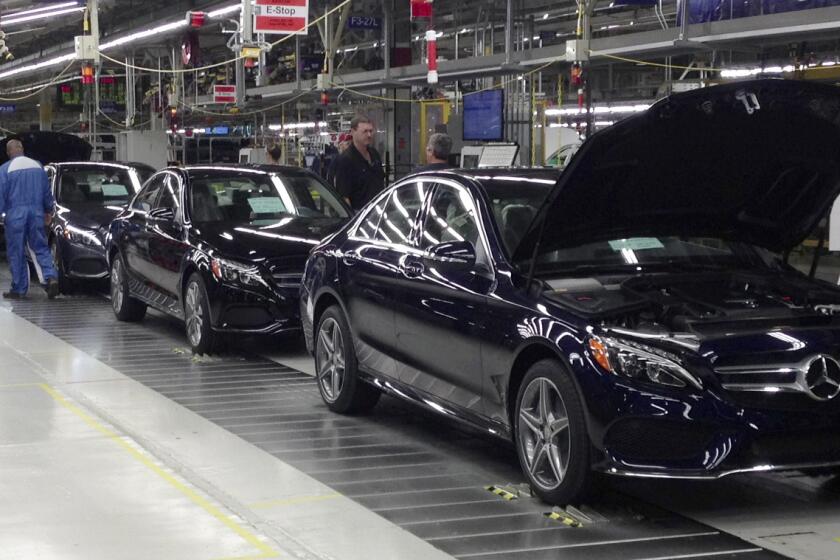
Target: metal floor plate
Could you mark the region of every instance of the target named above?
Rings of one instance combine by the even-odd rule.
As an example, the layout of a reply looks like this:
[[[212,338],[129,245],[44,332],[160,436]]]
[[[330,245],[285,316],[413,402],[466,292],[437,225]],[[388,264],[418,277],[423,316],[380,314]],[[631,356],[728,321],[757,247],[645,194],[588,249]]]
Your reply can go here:
[[[197,358],[189,352],[180,323],[151,312],[141,324],[117,323],[108,301],[96,295],[59,298],[53,301],[34,298],[13,304],[15,313],[124,374],[153,389],[335,489],[456,558],[495,559],[590,559],[745,558],[760,560],[783,557],[696,522],[609,489],[590,509],[605,518],[576,528],[544,516],[551,508],[529,497],[508,501],[484,489],[487,485],[523,482],[513,448],[469,433],[390,398],[383,398],[371,414],[364,416],[341,416],[329,412],[322,402],[312,376],[252,354]]]

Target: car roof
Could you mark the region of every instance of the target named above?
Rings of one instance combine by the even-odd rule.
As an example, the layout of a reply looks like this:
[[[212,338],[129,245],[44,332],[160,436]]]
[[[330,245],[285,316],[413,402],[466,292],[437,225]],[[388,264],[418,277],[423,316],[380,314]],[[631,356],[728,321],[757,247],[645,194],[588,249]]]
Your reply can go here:
[[[144,167],[154,169],[151,165],[139,162],[124,162],[118,161],[110,162],[88,161],[70,161],[66,162],[57,162],[46,164],[57,167],[82,166],[86,166],[117,167]]]
[[[173,167],[167,169],[179,169],[189,173],[197,171],[208,172],[216,171],[220,172],[243,171],[247,172],[276,173],[298,173],[309,172],[309,170],[300,167],[292,166],[284,166],[261,164],[197,164],[180,167]]]

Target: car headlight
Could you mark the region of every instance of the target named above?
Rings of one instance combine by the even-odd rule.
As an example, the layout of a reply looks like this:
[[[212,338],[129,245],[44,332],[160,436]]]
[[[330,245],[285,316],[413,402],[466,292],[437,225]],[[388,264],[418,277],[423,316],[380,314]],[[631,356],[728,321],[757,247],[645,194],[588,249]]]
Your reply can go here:
[[[103,246],[95,231],[87,230],[67,225],[63,231],[63,236],[72,243],[96,247]]]
[[[215,277],[219,280],[231,283],[237,283],[249,286],[260,286],[265,284],[259,270],[256,266],[237,263],[226,259],[216,258],[211,259],[211,271]]]
[[[589,350],[596,363],[605,370],[613,374],[637,380],[681,388],[690,385],[698,389],[702,389],[702,382],[680,365],[680,361],[677,356],[669,352],[640,343],[608,337],[591,336],[588,341]]]

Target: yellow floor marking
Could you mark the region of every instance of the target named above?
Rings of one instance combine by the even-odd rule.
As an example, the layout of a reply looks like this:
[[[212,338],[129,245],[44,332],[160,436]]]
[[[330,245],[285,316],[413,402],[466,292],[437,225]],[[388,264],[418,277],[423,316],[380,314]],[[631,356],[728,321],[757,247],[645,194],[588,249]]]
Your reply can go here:
[[[77,406],[70,402],[53,388],[46,384],[42,383],[38,386],[60,404],[72,412],[92,428],[102,434],[121,447],[136,459],[212,516],[260,551],[260,555],[252,558],[269,558],[278,557],[280,554],[249,531],[221,511],[204,497],[159,467],[153,460],[130,445],[118,434],[106,427]]]
[[[304,496],[281,499],[257,502],[247,505],[252,509],[264,509],[278,506],[295,505],[317,502],[342,497],[342,494],[336,493],[330,494],[312,496]]]

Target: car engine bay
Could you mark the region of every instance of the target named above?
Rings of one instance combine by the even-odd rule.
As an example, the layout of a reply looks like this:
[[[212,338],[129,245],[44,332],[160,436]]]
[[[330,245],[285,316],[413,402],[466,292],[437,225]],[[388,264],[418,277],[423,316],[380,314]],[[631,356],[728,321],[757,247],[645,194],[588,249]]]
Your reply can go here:
[[[840,325],[840,289],[821,281],[813,280],[794,272],[760,271],[729,271],[723,270],[703,273],[611,274],[581,278],[557,278],[545,280],[548,286],[545,296],[576,314],[597,321],[604,327],[631,329],[652,334],[665,334],[677,332],[711,336],[729,331],[736,325],[738,329],[765,329],[784,326],[819,326]]]

